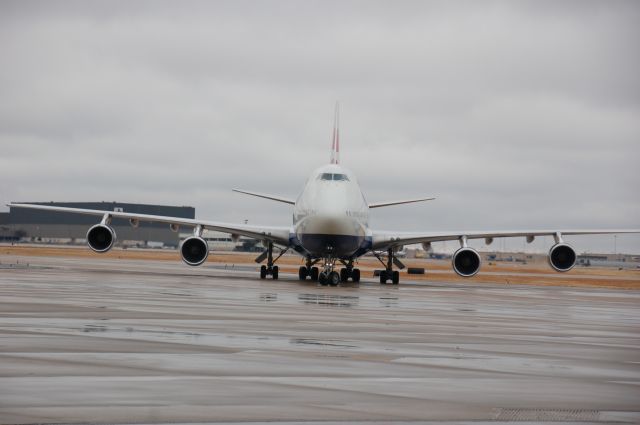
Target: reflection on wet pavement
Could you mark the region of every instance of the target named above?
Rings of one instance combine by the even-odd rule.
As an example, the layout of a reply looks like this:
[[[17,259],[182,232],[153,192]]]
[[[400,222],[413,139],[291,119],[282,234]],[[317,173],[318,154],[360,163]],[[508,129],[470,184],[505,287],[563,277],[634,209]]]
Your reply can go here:
[[[300,294],[297,298],[305,304],[312,304],[324,306],[335,307],[344,307],[348,308],[352,307],[357,306],[359,301],[359,297],[355,296],[348,296],[325,294]]]
[[[396,307],[398,304],[398,298],[396,297],[381,297],[379,298],[380,302],[380,306],[387,308],[392,307]]]
[[[273,302],[278,300],[278,294],[276,293],[264,293],[260,294],[260,300],[264,302]]]

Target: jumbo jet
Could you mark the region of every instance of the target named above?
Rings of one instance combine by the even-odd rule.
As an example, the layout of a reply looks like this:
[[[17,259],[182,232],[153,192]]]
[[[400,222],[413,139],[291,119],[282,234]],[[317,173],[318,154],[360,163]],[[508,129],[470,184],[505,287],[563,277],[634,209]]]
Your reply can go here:
[[[310,279],[324,285],[334,286],[347,281],[360,282],[361,272],[355,265],[358,258],[372,252],[384,266],[378,277],[381,284],[391,283],[397,285],[400,279],[399,269],[406,268],[396,255],[405,245],[420,244],[429,251],[433,242],[458,241],[461,247],[452,255],[452,268],[459,276],[472,277],[480,270],[481,258],[476,250],[467,245],[470,239],[483,239],[488,246],[497,237],[525,237],[529,244],[538,236],[553,236],[555,242],[548,252],[549,265],[558,272],[567,272],[576,264],[576,251],[562,239],[566,235],[640,233],[639,229],[607,230],[526,230],[504,231],[394,232],[372,229],[369,225],[369,213],[371,209],[432,200],[433,197],[372,203],[367,202],[353,173],[340,165],[339,114],[336,106],[329,163],[312,172],[301,193],[296,200],[273,195],[233,189],[237,192],[293,205],[293,224],[285,227],[260,226],[113,211],[108,211],[16,203],[8,204],[14,208],[27,208],[58,212],[85,214],[101,217],[100,221],[88,230],[86,238],[88,246],[97,253],[108,252],[114,245],[117,236],[110,225],[113,218],[126,218],[134,228],[142,221],[167,223],[174,232],[181,226],[193,228],[193,234],[182,242],[179,249],[183,261],[190,266],[201,266],[208,257],[209,247],[202,235],[207,229],[231,234],[235,238],[241,235],[262,241],[265,251],[254,260],[261,264],[260,279],[278,279],[279,271],[276,261],[288,250],[293,250],[305,258],[305,265],[300,267],[298,275],[300,280]],[[281,249],[274,259],[274,246]]]

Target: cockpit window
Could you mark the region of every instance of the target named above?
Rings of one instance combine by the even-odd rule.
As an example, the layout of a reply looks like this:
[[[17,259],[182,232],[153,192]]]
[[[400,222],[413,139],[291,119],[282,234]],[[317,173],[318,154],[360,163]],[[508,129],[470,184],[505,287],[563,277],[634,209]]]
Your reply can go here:
[[[344,174],[327,173],[323,173],[319,175],[319,179],[321,180],[334,181],[349,181],[349,178]]]

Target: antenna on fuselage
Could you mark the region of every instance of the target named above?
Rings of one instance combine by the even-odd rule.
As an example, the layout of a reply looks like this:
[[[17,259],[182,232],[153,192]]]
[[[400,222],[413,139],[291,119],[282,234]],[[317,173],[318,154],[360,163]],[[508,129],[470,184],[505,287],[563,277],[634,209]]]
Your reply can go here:
[[[332,139],[332,146],[330,160],[330,164],[339,164],[339,104],[337,101],[335,106],[334,123]]]

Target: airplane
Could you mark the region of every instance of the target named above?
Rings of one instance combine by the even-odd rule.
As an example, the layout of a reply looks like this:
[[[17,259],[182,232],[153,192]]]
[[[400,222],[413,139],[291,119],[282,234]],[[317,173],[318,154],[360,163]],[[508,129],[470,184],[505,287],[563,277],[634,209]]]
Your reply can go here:
[[[182,225],[193,229],[193,234],[181,242],[179,249],[182,259],[189,266],[201,266],[208,257],[209,247],[202,235],[206,229],[228,233],[235,239],[241,235],[262,241],[266,250],[254,260],[261,264],[260,279],[278,279],[279,269],[275,262],[290,249],[305,258],[305,265],[299,268],[298,275],[300,280],[310,279],[324,285],[336,286],[342,282],[360,282],[361,274],[355,263],[359,257],[371,252],[385,267],[379,274],[379,284],[391,283],[397,285],[400,280],[399,270],[406,268],[397,255],[406,245],[419,244],[429,251],[433,242],[458,241],[461,247],[452,255],[452,269],[461,277],[473,277],[481,268],[481,256],[467,244],[470,239],[483,239],[488,246],[498,237],[525,237],[528,243],[541,236],[552,236],[555,242],[549,250],[548,259],[550,266],[558,272],[567,272],[575,266],[577,257],[575,250],[563,240],[563,236],[572,235],[640,233],[639,229],[597,230],[559,230],[469,231],[408,232],[379,231],[369,227],[369,213],[371,209],[433,200],[433,197],[371,203],[367,202],[354,174],[340,164],[339,111],[336,103],[329,163],[313,170],[297,200],[274,195],[232,189],[236,192],[293,205],[293,222],[291,226],[260,226],[113,211],[108,211],[18,203],[7,204],[14,208],[27,208],[58,212],[85,214],[102,217],[100,222],[89,228],[86,238],[88,246],[97,253],[108,252],[114,245],[117,236],[110,225],[113,218],[127,218],[131,226],[137,227],[141,221],[167,223],[174,232]],[[274,259],[274,246],[281,247],[279,254]]]

